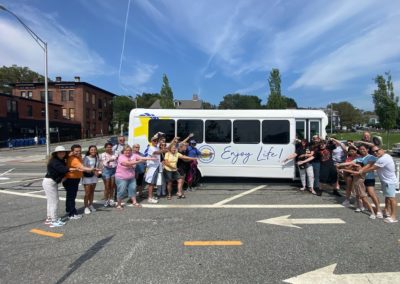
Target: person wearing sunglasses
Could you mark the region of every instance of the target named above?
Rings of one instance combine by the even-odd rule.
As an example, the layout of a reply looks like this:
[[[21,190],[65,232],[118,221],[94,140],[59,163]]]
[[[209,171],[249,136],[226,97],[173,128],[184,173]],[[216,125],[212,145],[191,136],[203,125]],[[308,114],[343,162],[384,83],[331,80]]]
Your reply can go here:
[[[385,209],[383,215],[387,217],[384,220],[385,223],[397,223],[397,207],[396,194],[397,180],[395,170],[395,164],[393,158],[389,155],[384,152],[384,150],[376,146],[371,147],[371,151],[377,159],[374,164],[370,164],[364,167],[360,171],[360,173],[373,171],[376,170],[382,185],[382,190],[385,197]]]

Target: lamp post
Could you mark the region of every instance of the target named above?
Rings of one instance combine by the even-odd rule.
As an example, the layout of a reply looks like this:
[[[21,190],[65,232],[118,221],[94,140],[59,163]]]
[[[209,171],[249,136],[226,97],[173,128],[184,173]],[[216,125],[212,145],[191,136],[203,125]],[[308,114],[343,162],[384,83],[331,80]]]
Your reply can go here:
[[[49,118],[48,95],[48,56],[47,43],[44,41],[25,24],[18,16],[11,11],[6,8],[2,5],[0,5],[0,10],[7,12],[16,18],[43,50],[45,54],[45,88],[45,117],[46,139],[46,152],[47,158],[50,154],[50,141],[49,122]]]

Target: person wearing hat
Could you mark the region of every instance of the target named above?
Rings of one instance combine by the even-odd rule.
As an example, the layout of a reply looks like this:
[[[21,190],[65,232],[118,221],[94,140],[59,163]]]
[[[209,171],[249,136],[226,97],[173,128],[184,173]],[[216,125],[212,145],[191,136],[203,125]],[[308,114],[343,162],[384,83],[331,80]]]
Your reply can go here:
[[[62,180],[65,174],[71,171],[75,171],[78,169],[72,168],[68,168],[66,164],[66,159],[67,153],[66,149],[62,146],[57,146],[52,153],[50,158],[47,164],[47,171],[44,179],[42,185],[45,192],[46,197],[47,201],[47,217],[45,221],[45,224],[51,227],[59,227],[65,224],[58,216],[58,204],[59,200],[58,189],[58,185]]]

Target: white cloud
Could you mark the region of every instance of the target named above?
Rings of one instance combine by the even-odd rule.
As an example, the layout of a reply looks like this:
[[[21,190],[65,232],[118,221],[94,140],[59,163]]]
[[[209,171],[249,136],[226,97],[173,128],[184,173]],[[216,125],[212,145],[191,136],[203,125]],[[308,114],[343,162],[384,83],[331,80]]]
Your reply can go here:
[[[108,74],[114,71],[106,67],[105,60],[91,48],[87,44],[84,40],[58,23],[56,15],[50,14],[45,14],[35,8],[24,6],[19,7],[12,10],[37,34],[44,40],[48,42],[48,60],[49,76],[53,77],[59,75],[71,78],[76,75],[83,77],[104,74],[106,69]],[[0,47],[0,54],[8,54],[0,58],[0,65],[8,65],[16,64],[20,66],[27,66],[44,75],[44,54],[41,49],[17,20],[7,13],[2,13],[0,20],[0,37],[2,40]]]
[[[381,68],[388,62],[397,58],[400,56],[400,36],[398,29],[400,22],[398,16],[393,16],[388,18],[379,26],[343,45],[334,51],[320,59],[317,60],[305,69],[304,73],[300,77],[289,89],[294,89],[302,87],[317,87],[326,90],[333,90],[343,87],[345,82],[350,80],[367,74]]]
[[[245,88],[238,89],[233,93],[247,94],[263,89],[265,89],[266,91],[267,83],[264,81],[258,81],[254,82],[249,86]],[[267,92],[268,91],[264,92],[267,93]]]
[[[210,79],[214,77],[217,72],[215,69],[214,71],[212,71],[204,75],[204,76],[206,79]]]
[[[147,63],[137,62],[133,67],[131,72],[127,75],[121,75],[120,82],[121,86],[126,89],[136,92],[142,92],[148,90],[148,86],[147,88],[146,85],[150,80],[155,71],[158,69],[158,65],[146,64]]]

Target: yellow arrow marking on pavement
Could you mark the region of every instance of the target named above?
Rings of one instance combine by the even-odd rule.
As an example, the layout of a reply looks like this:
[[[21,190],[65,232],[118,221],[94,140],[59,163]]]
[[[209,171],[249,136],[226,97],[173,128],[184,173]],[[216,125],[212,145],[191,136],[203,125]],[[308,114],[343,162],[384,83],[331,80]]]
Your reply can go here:
[[[185,241],[184,244],[186,246],[238,246],[242,245],[242,242],[240,241]]]
[[[39,235],[51,237],[55,238],[59,238],[63,236],[63,234],[50,232],[37,229],[33,229],[29,231],[32,233],[34,233]]]

